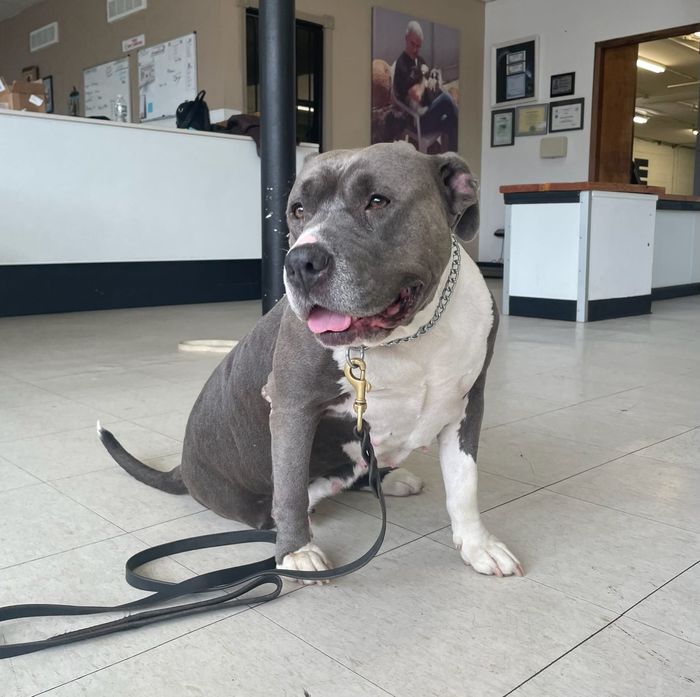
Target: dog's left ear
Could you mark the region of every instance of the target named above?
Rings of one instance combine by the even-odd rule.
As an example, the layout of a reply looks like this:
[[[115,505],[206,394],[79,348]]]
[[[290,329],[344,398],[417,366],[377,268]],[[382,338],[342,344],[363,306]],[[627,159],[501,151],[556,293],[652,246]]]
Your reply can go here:
[[[453,231],[461,240],[468,241],[476,236],[479,226],[478,182],[472,174],[466,162],[454,153],[448,153],[436,156],[440,179],[443,189],[443,194],[445,198],[448,220]]]

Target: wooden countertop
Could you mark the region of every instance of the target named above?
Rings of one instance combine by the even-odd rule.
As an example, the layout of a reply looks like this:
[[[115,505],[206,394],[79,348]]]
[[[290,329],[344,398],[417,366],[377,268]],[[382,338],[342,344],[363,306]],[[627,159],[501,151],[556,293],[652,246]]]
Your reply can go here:
[[[665,195],[665,189],[662,187],[651,187],[640,185],[600,182],[563,182],[559,183],[545,183],[533,184],[505,185],[500,187],[499,191],[504,194],[519,193],[530,193],[560,191],[602,191],[632,193],[657,195],[660,196]]]

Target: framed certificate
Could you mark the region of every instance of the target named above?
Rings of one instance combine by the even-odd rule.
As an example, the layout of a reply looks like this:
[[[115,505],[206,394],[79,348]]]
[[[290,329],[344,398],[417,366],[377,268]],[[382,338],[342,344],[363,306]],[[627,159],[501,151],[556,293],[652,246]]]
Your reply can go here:
[[[548,122],[548,104],[537,104],[517,107],[515,111],[515,136],[520,137],[524,136],[543,135],[547,134]]]
[[[511,108],[491,112],[491,147],[509,146],[514,144],[514,120],[515,110]]]
[[[549,131],[552,132],[579,130],[583,129],[584,119],[584,98],[578,98],[580,99],[564,100],[549,103]]]

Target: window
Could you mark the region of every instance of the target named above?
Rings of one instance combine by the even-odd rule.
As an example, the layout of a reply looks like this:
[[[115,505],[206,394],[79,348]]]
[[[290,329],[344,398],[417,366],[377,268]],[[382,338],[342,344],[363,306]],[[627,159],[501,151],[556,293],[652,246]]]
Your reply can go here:
[[[297,137],[299,141],[321,144],[322,112],[323,46],[323,26],[306,21],[296,20],[296,109]],[[246,110],[250,113],[260,112],[259,67],[259,15],[257,10],[249,8],[246,12],[246,47],[247,63],[246,94]]]

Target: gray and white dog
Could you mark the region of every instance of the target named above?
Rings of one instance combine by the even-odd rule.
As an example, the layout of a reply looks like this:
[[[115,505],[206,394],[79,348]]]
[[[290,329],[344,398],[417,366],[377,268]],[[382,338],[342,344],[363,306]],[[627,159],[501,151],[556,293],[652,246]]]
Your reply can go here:
[[[465,162],[453,153],[431,156],[418,153],[406,142],[324,153],[306,160],[291,192],[287,210],[291,247],[285,262],[286,295],[225,358],[206,383],[193,408],[186,428],[181,465],[169,472],[156,472],[128,454],[109,431],[99,428],[103,443],[117,462],[140,481],[172,494],[189,494],[214,512],[257,528],[277,527],[276,557],[279,567],[309,571],[330,568],[326,555],[311,540],[308,511],[318,499],[352,486],[366,472],[353,431],[356,419],[352,411],[354,394],[343,375],[347,346],[366,346],[367,377],[372,386],[366,416],[380,467],[397,467],[413,450],[437,441],[454,541],[464,561],[482,574],[522,575],[520,563],[482,524],[477,504],[477,451],[483,411],[485,379],[498,324],[496,307],[477,267],[454,239],[468,241],[478,232],[477,184]],[[416,494],[423,485],[417,477],[397,468],[384,479],[386,494]],[[409,341],[388,344],[402,337]]]

